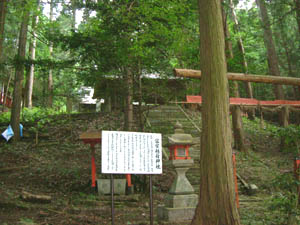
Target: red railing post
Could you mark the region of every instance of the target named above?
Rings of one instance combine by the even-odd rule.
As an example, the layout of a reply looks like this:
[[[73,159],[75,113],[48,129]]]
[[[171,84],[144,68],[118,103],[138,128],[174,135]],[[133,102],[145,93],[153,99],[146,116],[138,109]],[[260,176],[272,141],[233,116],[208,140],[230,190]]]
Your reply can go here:
[[[237,179],[236,166],[236,156],[234,152],[233,152],[232,156],[233,164],[233,168],[234,178],[235,188],[236,200],[237,208],[239,208],[239,202],[238,187]]]
[[[294,172],[295,178],[297,182],[300,182],[300,170],[299,172],[300,164],[300,158],[296,157],[298,158],[295,158],[294,165]],[[298,205],[300,205],[300,184],[297,184],[297,188],[298,200]]]

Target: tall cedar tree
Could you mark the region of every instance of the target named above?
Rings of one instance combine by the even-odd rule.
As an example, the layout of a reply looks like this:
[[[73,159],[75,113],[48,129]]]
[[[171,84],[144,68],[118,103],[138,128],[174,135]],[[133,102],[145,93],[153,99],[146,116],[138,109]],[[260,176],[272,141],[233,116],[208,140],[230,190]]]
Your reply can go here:
[[[264,0],[256,0],[256,2],[259,8],[262,25],[264,33],[264,42],[266,47],[267,53],[269,72],[272,75],[276,76],[280,76],[279,63],[274,43],[273,38],[271,27],[268,14],[267,11],[266,5]],[[288,125],[288,114],[284,107],[283,109],[280,113],[280,125],[284,127]],[[274,92],[277,99],[284,99],[284,93],[282,85],[275,85],[274,88]]]
[[[244,137],[243,125],[242,122],[241,109],[239,105],[234,105],[236,106],[231,107],[232,117],[232,125],[234,137],[234,147],[239,150],[243,152],[247,152],[247,149],[244,142],[245,138]],[[221,3],[223,26],[225,38],[225,53],[227,60],[233,59],[234,55],[233,53],[232,44],[230,38],[230,33],[228,28],[227,19],[227,15],[224,9],[224,7]],[[240,97],[239,90],[239,86],[237,81],[233,82],[234,87],[233,91],[234,97],[238,98]],[[222,4],[223,0],[221,0]]]
[[[296,18],[298,26],[299,36],[300,34],[300,0],[294,0],[295,4],[296,14]]]
[[[229,100],[228,81],[226,75],[225,45],[223,28],[221,10],[221,4],[220,0],[199,0],[200,44],[201,67],[203,73],[202,82],[202,95],[203,99],[202,116],[201,157],[200,155],[200,184],[199,203],[196,209],[195,216],[191,225],[233,225],[240,224],[239,216],[235,199],[232,161],[231,134],[229,115]]]
[[[246,55],[242,38],[240,34],[240,30],[238,21],[237,16],[235,11],[234,6],[233,0],[229,0],[229,6],[231,10],[232,17],[234,24],[234,32],[238,34],[238,38],[237,45],[238,43],[238,48],[242,57],[242,66],[243,70],[242,72],[246,74],[248,73],[248,65],[246,57]],[[253,94],[252,87],[250,82],[244,82],[248,98],[253,98]],[[255,115],[255,110],[249,110],[249,117],[250,119],[254,119]]]
[[[17,59],[15,77],[14,85],[13,100],[11,114],[11,125],[14,132],[14,140],[18,141],[20,138],[20,131],[19,127],[20,121],[20,116],[22,97],[22,92],[24,77],[24,65],[26,49],[27,35],[29,19],[30,14],[26,0],[25,0],[21,3],[24,5],[23,10],[22,21],[19,36],[19,42],[18,51],[16,59]]]
[[[0,3],[0,63],[2,60],[3,49],[4,33],[5,21],[7,6],[7,2],[9,1],[5,0],[1,0]]]
[[[53,104],[53,70],[50,66],[48,77],[48,101],[47,106],[50,108],[52,108]],[[53,0],[51,0],[50,5],[50,24],[53,20],[53,12],[54,4]],[[49,49],[49,55],[50,59],[52,59],[53,51],[53,44],[54,43],[50,42]]]
[[[29,71],[26,78],[26,91],[25,106],[29,108],[32,108],[32,99],[33,87],[34,79],[35,65],[33,64],[31,64]],[[36,50],[36,43],[37,35],[36,28],[38,21],[39,16],[38,18],[37,12],[35,12],[32,18],[32,23],[31,27],[32,31],[32,34],[29,47],[29,55],[31,61],[35,60]],[[40,1],[38,0],[37,1],[36,6],[36,7],[38,11]]]

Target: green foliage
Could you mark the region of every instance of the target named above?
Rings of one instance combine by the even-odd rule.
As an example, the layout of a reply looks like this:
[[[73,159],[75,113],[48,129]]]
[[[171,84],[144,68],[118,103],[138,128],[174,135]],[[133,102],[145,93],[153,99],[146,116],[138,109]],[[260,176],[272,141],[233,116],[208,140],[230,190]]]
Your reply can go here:
[[[9,112],[3,112],[5,113],[1,113],[0,116],[0,122],[1,124],[8,123],[9,123],[10,119],[10,117],[11,113]]]
[[[273,213],[277,214],[276,216],[278,224],[284,224],[288,220],[291,215],[295,216],[299,216],[300,215],[300,211],[298,207],[298,199],[296,187],[300,183],[296,181],[293,175],[294,174],[289,174],[285,173],[287,174],[282,174],[276,177],[273,181],[273,186],[277,191],[273,194],[271,199],[267,202],[268,207]]]
[[[25,108],[23,109],[22,113],[22,117],[24,122],[31,122],[45,120],[45,118],[49,117],[49,116],[58,114],[60,113],[54,110],[55,109],[45,108],[39,108],[35,107],[31,109]]]
[[[22,117],[21,122],[28,123],[38,122],[42,124],[44,124],[48,122],[50,122],[49,116],[60,114],[60,112],[53,110],[55,109],[45,108],[41,108],[35,107],[31,109],[27,108],[24,108],[22,111]],[[6,112],[1,114],[0,115],[0,123],[5,123],[9,124],[10,122],[10,112]]]
[[[36,224],[32,219],[28,218],[21,218],[19,224],[22,225],[35,225]]]
[[[293,154],[298,155],[299,151],[300,143],[300,126],[298,125],[290,125],[287,127],[280,127],[278,131],[278,136],[282,138],[283,139],[285,143],[283,151],[295,153]]]
[[[258,130],[260,134],[271,136],[276,136],[280,127],[277,126],[271,123],[267,122],[264,121],[263,127],[262,125],[262,121],[256,117],[254,120],[251,120],[245,117],[242,117],[243,123],[243,124],[245,131],[250,133],[251,134],[258,134]]]

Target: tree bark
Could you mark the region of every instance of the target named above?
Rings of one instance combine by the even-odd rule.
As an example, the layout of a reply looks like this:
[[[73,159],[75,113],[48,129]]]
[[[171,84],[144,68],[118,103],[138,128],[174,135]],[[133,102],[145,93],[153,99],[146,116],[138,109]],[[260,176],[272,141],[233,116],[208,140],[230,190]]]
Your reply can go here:
[[[292,66],[293,68],[293,63],[291,57],[290,50],[288,46],[288,42],[286,34],[284,32],[284,26],[281,20],[279,25],[280,29],[280,39],[282,40],[282,44],[284,49],[284,52],[286,56],[286,60],[288,71],[288,76],[291,77],[295,77],[295,73],[293,71]],[[296,100],[300,98],[300,94],[297,87],[293,87],[295,101]]]
[[[232,107],[232,126],[234,137],[234,144],[235,148],[243,152],[246,152],[247,150],[244,143],[244,135],[242,123],[242,119],[240,106],[236,106]],[[230,59],[234,58],[234,56],[232,48],[232,44],[230,38],[230,33],[227,24],[227,16],[223,6],[221,5],[223,20],[223,24],[225,39],[225,45],[226,59]],[[239,86],[237,82],[238,81],[234,81],[234,86],[233,93],[236,98],[240,98],[239,91]],[[223,0],[221,0],[222,4]]]
[[[50,108],[54,107],[53,106],[53,69],[51,68],[49,69],[48,80],[48,102],[47,106]],[[50,5],[50,22],[54,21],[53,20],[53,6],[54,8],[53,0],[51,0]],[[50,42],[49,51],[50,59],[52,59],[53,49],[53,44],[54,43]]]
[[[7,4],[8,0],[1,0],[0,3],[0,63],[2,62],[3,50],[4,33],[5,21],[6,16]]]
[[[26,1],[23,1],[24,7],[23,15],[19,37],[19,43],[17,57],[18,61],[17,61],[15,77],[14,85],[13,100],[11,114],[11,120],[10,120],[12,128],[14,132],[14,140],[17,141],[20,139],[20,131],[19,126],[20,122],[21,100],[22,102],[22,91],[24,76],[24,65],[26,49],[27,35],[28,26],[29,20],[29,14],[30,14],[26,6]]]
[[[202,96],[203,100],[202,117],[201,154],[200,159],[200,186],[199,203],[196,210],[192,225],[231,225],[240,224],[239,217],[235,200],[232,159],[230,120],[228,116],[229,112],[229,106],[228,81],[226,77],[226,69],[224,33],[222,27],[221,5],[220,0],[213,0],[209,1],[203,0],[199,0],[199,16],[200,38],[200,45],[201,67],[203,71],[202,86]]]
[[[71,97],[67,96],[66,101],[66,109],[67,113],[71,113],[73,109],[73,101]]]
[[[125,129],[129,131],[132,131],[133,129],[133,103],[132,105],[133,97],[133,74],[131,70],[131,68],[126,68],[126,80],[127,92],[125,110],[126,110],[125,114],[126,116],[125,120],[126,122]]]
[[[32,97],[33,89],[34,75],[34,71],[35,67],[34,64],[31,64],[29,74],[27,77],[26,82],[26,92],[25,106],[29,108],[32,108]],[[33,61],[35,60],[36,46],[36,36],[37,38],[36,28],[38,21],[38,16],[36,12],[33,16],[32,23],[32,34],[29,50],[30,59]],[[37,10],[39,7],[39,0],[37,2]]]
[[[138,98],[139,104],[138,108],[139,120],[139,128],[141,132],[144,130],[143,120],[143,116],[142,105],[143,99],[142,82],[142,72],[140,64],[140,59],[138,62]]]
[[[270,23],[265,2],[264,0],[256,0],[256,2],[259,8],[261,20],[264,32],[264,41],[267,51],[268,65],[270,74],[277,76],[280,76],[280,73],[278,60],[276,52]],[[283,87],[280,85],[275,85],[274,88],[274,92],[277,99],[284,99],[284,94]],[[280,113],[279,118],[280,123],[283,127],[283,125],[288,123],[289,122],[284,120],[289,117],[285,115],[286,111],[282,110]]]
[[[72,13],[72,29],[75,30],[76,26],[76,10],[75,1],[73,0],[71,1]]]
[[[300,78],[288,77],[282,77],[267,75],[256,75],[250,74],[236,73],[228,72],[227,75],[228,80],[245,81],[260,83],[280,84],[289,85],[300,86]],[[201,79],[201,72],[200,70],[182,69],[174,69],[174,72],[175,76],[182,77],[196,78]]]
[[[7,100],[9,91],[10,83],[13,75],[13,71],[11,68],[9,71],[9,76],[6,89],[4,99],[2,110],[3,113],[5,111],[5,107]]]
[[[230,33],[228,28],[227,19],[227,15],[222,4],[224,1],[225,0],[221,0],[221,9],[222,15],[223,27],[225,39],[225,51],[226,59],[232,59],[234,57],[232,49],[232,43],[230,39]]]

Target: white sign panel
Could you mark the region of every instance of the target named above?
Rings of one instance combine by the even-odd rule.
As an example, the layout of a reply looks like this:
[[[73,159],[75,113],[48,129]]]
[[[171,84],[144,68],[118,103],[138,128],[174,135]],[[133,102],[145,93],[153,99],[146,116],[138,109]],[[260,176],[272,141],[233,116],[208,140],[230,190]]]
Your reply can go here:
[[[162,138],[161,134],[155,133],[128,132],[112,131],[102,131],[102,148],[101,157],[102,173],[117,174],[162,174]]]

